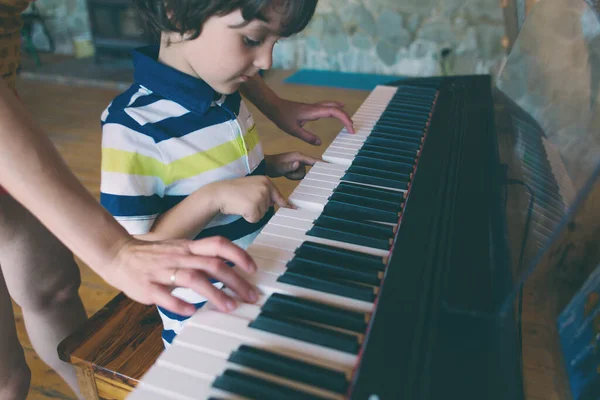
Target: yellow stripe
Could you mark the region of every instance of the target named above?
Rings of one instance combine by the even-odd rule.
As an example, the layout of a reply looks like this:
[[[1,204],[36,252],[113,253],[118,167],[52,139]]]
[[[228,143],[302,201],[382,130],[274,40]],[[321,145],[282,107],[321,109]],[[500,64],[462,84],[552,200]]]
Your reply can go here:
[[[225,166],[241,158],[245,153],[242,139],[239,135],[236,139],[222,144],[206,151],[194,154],[169,163],[164,163],[151,157],[132,152],[103,147],[102,154],[102,171],[148,176],[155,176],[163,181],[164,185],[169,185],[178,180],[189,178],[211,170]],[[247,132],[244,138],[250,152],[259,142],[258,132],[254,124]]]

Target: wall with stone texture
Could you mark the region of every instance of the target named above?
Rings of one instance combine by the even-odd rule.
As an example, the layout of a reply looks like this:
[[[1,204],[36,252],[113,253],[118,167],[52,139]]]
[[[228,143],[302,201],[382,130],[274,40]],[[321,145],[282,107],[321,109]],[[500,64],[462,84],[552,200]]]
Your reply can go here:
[[[291,38],[280,41],[275,49],[274,66],[285,68],[303,68],[421,76],[444,74],[486,73],[498,65],[505,53],[500,43],[504,34],[503,15],[498,0],[320,0],[315,16],[305,31]],[[57,46],[56,52],[69,54],[73,52],[73,38],[91,34],[85,0],[37,0],[36,4],[43,15],[48,16],[47,23]],[[42,49],[45,45],[45,39],[38,30],[34,36],[34,43]],[[445,63],[441,63],[440,55],[444,47],[453,50]]]
[[[420,76],[435,75],[444,73],[453,74],[485,73],[498,66],[504,55],[501,43],[504,32],[503,13],[498,0],[320,0],[314,17],[306,30],[294,37],[280,41],[275,50],[274,66],[286,68],[305,68]],[[453,51],[443,64],[440,54],[445,47]]]
[[[73,45],[73,39],[81,37],[90,37],[91,33],[87,9],[86,0],[37,0],[35,4],[41,14],[45,17],[47,26],[54,41],[56,46],[55,52],[61,54],[72,54],[74,50]],[[40,27],[36,23],[36,28],[33,35],[33,41],[36,46],[41,49],[47,49],[48,42]]]

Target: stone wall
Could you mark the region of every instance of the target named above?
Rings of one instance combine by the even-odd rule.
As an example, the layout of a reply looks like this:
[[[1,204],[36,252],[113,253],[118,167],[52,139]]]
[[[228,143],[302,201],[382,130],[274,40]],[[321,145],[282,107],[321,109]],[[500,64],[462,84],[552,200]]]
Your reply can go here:
[[[504,35],[503,15],[498,0],[320,0],[315,16],[305,31],[292,38],[283,40],[276,46],[273,66],[287,68],[303,68],[421,76],[444,74],[484,73],[498,65],[504,54],[501,42]],[[73,39],[91,34],[85,0],[37,0],[38,9],[48,17],[47,23],[57,46],[56,52],[69,54],[73,52]],[[34,42],[42,49],[45,44],[43,35],[38,31],[34,36]],[[443,61],[440,56],[443,49],[450,49],[450,55]]]
[[[497,66],[504,56],[504,50],[501,44],[504,33],[503,13],[498,0],[320,0],[315,16],[305,31],[292,38],[280,41],[275,50],[274,66],[286,68],[305,68],[418,76],[449,74],[485,73]],[[443,61],[441,55],[443,49],[450,49],[450,55]]]
[[[37,0],[35,3],[39,11],[46,19],[46,23],[56,46],[55,52],[61,54],[73,54],[74,50],[73,41],[78,38],[88,38],[91,36],[86,1],[84,0]],[[36,26],[33,37],[33,41],[36,46],[41,49],[46,49],[48,41],[39,26]]]

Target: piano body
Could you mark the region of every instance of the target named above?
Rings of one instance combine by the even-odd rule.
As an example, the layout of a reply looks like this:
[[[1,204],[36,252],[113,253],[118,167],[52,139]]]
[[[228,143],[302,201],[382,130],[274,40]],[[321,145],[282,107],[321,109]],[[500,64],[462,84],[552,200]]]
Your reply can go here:
[[[280,209],[247,251],[256,259],[260,272],[248,277],[264,294],[256,305],[244,304],[228,315],[207,306],[197,313],[150,370],[130,397],[135,400],[220,398],[295,399],[523,399],[520,308],[523,284],[535,269],[545,252],[583,201],[600,173],[599,107],[596,101],[599,65],[593,56],[599,51],[600,25],[593,10],[580,0],[545,0],[534,7],[496,83],[488,75],[408,79],[374,89],[353,117],[358,133],[352,136],[343,129],[323,154],[325,162],[316,164],[289,197],[297,209]],[[579,45],[582,49],[581,58],[572,51]],[[551,23],[561,20],[562,30]]]

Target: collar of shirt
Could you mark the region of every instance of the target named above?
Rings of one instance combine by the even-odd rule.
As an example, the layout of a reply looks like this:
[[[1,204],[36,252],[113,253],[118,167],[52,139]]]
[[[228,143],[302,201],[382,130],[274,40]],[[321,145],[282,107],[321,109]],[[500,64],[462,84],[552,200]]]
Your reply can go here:
[[[159,46],[147,46],[133,51],[134,77],[135,82],[150,90],[191,110],[204,115],[214,101],[219,100],[219,104],[223,101],[225,96],[222,96],[218,93],[203,80],[189,75],[177,70],[158,61],[159,50]]]

